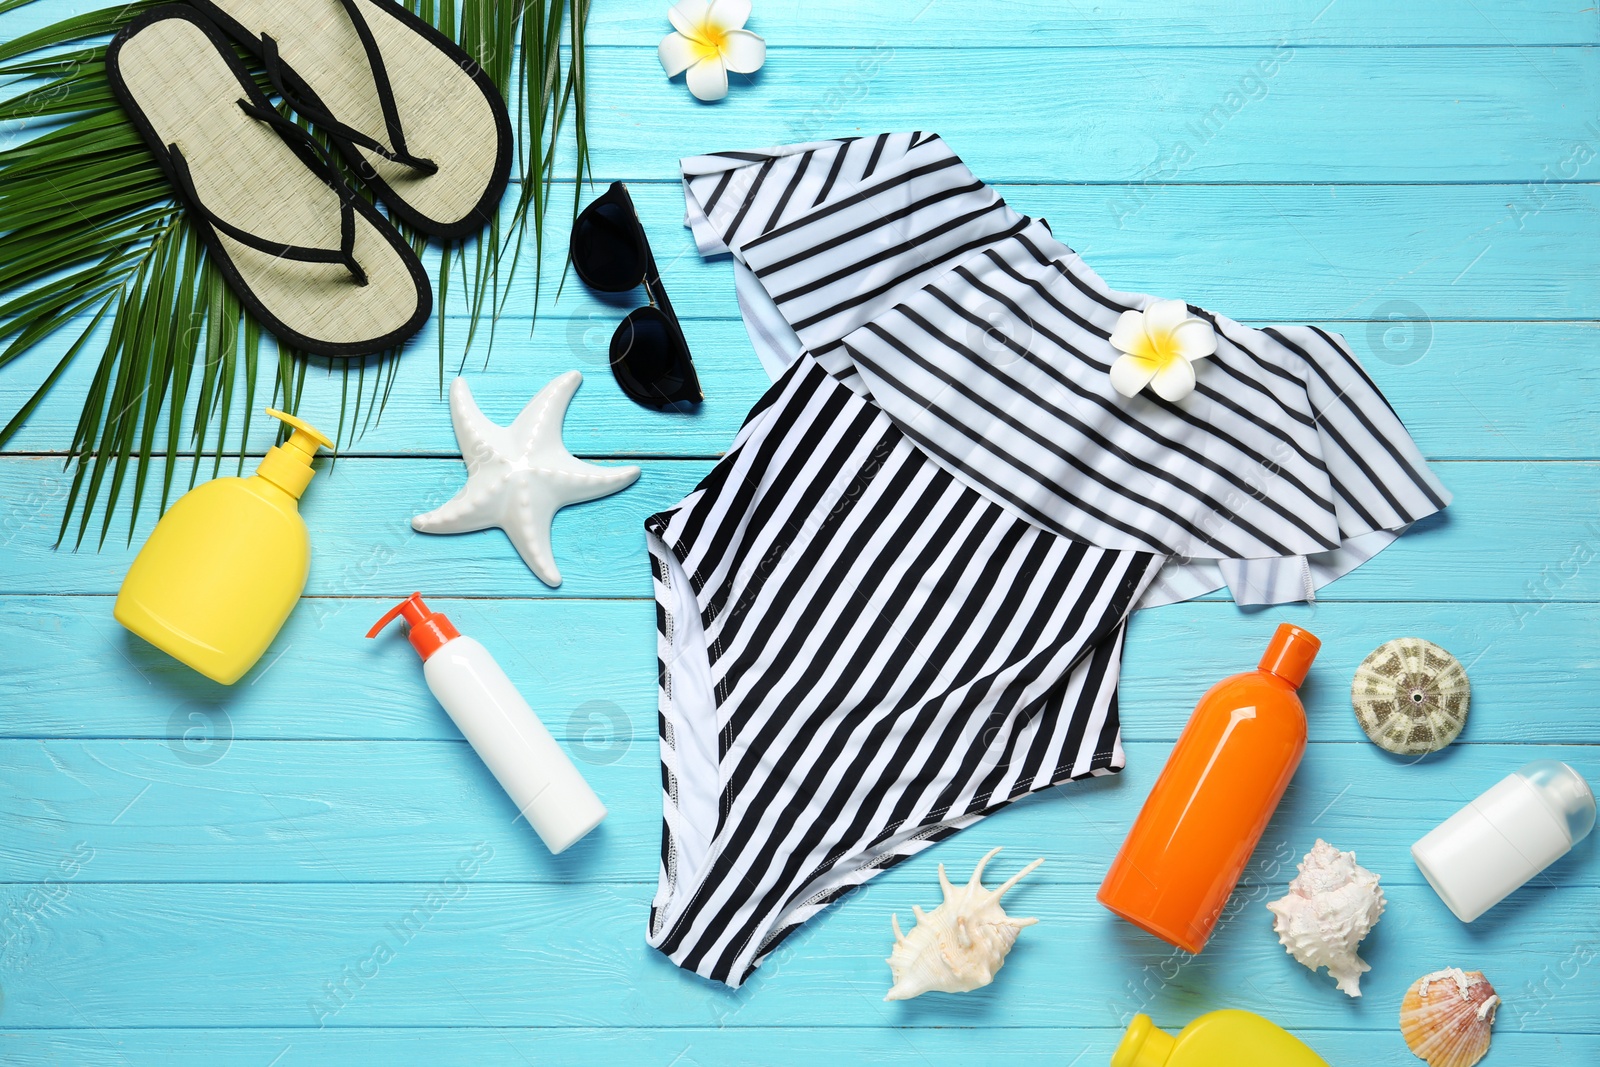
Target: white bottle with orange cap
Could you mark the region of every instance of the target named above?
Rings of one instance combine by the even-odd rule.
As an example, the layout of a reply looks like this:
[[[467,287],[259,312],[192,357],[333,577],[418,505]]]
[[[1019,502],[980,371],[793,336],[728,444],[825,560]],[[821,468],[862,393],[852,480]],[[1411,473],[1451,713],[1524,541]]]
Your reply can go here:
[[[446,616],[429,610],[417,592],[385,614],[367,635],[371,639],[398,616],[409,625],[409,639],[424,661],[424,676],[431,691],[552,853],[561,853],[596,827],[607,816],[605,807],[488,651],[473,638],[461,635]]]

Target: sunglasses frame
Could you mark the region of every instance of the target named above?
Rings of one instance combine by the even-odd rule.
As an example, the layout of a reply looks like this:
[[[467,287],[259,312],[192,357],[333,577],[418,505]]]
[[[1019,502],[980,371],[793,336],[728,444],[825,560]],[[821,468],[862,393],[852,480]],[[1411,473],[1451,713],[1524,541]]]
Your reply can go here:
[[[660,408],[678,404],[699,404],[704,398],[688,346],[677,317],[661,281],[651,247],[626,187],[619,180],[585,207],[574,222],[569,241],[569,253],[574,270],[586,285],[601,292],[622,293],[643,285],[648,303],[630,312],[615,329],[610,342],[609,361],[618,386],[633,400],[646,406]],[[600,207],[608,204],[619,206],[628,231],[642,257],[641,275],[624,285],[601,283],[586,270],[580,248],[580,233],[584,227],[585,218]],[[641,377],[628,363],[637,324],[647,320],[656,321],[664,327],[670,345],[677,346],[669,355],[679,365],[674,368],[683,383],[670,393]]]

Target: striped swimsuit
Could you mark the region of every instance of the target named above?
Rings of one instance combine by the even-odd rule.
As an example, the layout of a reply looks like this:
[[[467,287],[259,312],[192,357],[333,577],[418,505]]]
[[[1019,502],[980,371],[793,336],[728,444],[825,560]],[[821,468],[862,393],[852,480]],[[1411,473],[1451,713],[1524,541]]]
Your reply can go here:
[[[683,163],[689,222],[703,255],[732,253],[742,312],[759,357],[778,379],[751,412],[728,453],[687,499],[646,521],[657,603],[664,819],[660,878],[647,939],[682,967],[737,987],[782,938],[853,886],[1030,791],[1123,768],[1116,693],[1125,624],[1133,610],[1227,587],[1242,605],[1303,600],[1449,501],[1395,414],[1337,336],[1309,326],[1254,330],[1196,308],[1217,332],[1217,354],[1196,364],[1197,388],[1180,402],[1112,390],[1110,333],[1119,315],[1155,298],[1112,291],[1043,222],[1016,214],[933,134],[897,134],[692,158]]]

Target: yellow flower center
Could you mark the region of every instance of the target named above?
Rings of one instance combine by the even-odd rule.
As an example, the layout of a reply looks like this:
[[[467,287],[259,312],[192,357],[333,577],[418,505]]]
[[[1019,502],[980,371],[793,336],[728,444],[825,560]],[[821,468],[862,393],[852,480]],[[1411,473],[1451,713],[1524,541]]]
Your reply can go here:
[[[1146,328],[1145,335],[1146,343],[1142,352],[1136,354],[1154,365],[1157,372],[1164,370],[1174,362],[1182,358],[1180,350],[1171,331],[1153,331]]]
[[[708,59],[720,56],[727,44],[727,33],[723,28],[708,20],[697,28],[696,34],[691,40],[695,53],[700,60]]]

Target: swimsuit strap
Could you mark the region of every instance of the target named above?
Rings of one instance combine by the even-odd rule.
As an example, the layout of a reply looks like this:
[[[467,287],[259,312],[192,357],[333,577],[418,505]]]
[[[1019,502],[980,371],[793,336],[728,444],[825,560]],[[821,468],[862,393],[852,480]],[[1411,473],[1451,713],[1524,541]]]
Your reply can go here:
[[[391,161],[428,175],[437,172],[437,166],[432,160],[412,155],[407,148],[390,81],[377,42],[354,0],[340,0],[362,44],[374,82],[392,148],[338,120],[321,107],[307,102],[287,87],[277,43],[269,34],[261,34],[262,53],[268,78],[281,97],[312,123],[356,145],[366,148]]]

